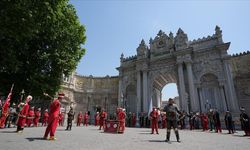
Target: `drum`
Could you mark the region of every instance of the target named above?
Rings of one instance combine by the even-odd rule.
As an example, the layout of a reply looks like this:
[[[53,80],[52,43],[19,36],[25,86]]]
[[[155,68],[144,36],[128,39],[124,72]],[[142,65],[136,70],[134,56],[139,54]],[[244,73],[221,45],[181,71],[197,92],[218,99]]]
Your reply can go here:
[[[106,120],[105,125],[105,127],[104,132],[111,133],[118,133],[119,121],[113,120]]]

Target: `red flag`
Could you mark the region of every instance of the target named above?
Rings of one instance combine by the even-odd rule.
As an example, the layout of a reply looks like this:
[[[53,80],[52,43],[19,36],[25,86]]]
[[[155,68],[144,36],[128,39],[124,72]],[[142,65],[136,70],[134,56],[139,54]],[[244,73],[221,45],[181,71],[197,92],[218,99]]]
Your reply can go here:
[[[9,93],[7,98],[6,101],[7,102],[9,102],[11,98],[13,89],[14,88],[14,84],[13,83]]]

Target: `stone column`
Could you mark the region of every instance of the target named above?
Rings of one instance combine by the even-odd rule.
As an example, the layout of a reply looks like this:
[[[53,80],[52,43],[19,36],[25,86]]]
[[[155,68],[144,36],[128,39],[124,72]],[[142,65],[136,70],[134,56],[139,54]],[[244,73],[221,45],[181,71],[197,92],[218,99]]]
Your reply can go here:
[[[219,88],[222,100],[221,98],[222,102],[223,108],[223,111],[226,111],[228,108],[228,106],[224,92],[224,88],[223,85],[220,85]]]
[[[224,60],[223,63],[225,72],[224,72],[226,79],[227,86],[226,89],[228,90],[227,94],[228,94],[227,98],[228,102],[229,110],[236,113],[239,112],[238,100],[237,99],[235,94],[235,90],[233,80],[231,73],[229,64],[228,64],[227,60]]]
[[[198,104],[196,99],[195,98],[194,83],[193,79],[193,75],[191,61],[187,61],[186,63],[188,76],[189,90],[189,95],[191,107],[191,111],[193,111],[194,112],[199,110],[198,107],[199,109],[199,104]]]
[[[199,84],[197,88],[198,95],[200,107],[199,105],[200,109],[200,111],[203,112],[207,111],[205,110],[205,106],[203,98],[202,89],[201,85]]]
[[[139,70],[137,73],[137,112],[140,113],[141,111],[141,73]]]
[[[121,102],[123,97],[122,90],[122,79],[123,78],[119,77],[119,84],[118,97],[118,106],[121,107],[122,107],[122,102]]]
[[[156,99],[156,107],[159,108],[160,108],[161,102],[161,92],[157,89],[155,89]]]
[[[148,112],[147,108],[148,110],[148,103],[149,99],[148,101],[148,95],[147,97],[148,93],[148,78],[147,71],[144,70],[143,73],[143,110],[144,112]]]
[[[187,109],[187,100],[185,98],[185,88],[184,79],[183,68],[183,64],[184,63],[180,62],[178,64],[178,77],[179,81],[178,84],[179,84],[178,86],[180,91],[179,92],[180,96],[179,94],[180,101],[179,99],[180,103],[180,109],[185,111],[185,112],[189,111]]]

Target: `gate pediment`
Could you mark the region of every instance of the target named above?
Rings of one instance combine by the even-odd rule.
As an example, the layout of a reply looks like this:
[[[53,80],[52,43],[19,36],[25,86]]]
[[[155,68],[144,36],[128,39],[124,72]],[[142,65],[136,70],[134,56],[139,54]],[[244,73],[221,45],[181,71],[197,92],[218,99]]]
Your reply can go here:
[[[158,56],[164,54],[169,54],[173,51],[174,45],[174,39],[173,34],[172,32],[168,33],[170,34],[168,35],[161,30],[160,30],[157,35],[153,40],[151,37],[150,41],[150,45],[151,55],[154,56]]]

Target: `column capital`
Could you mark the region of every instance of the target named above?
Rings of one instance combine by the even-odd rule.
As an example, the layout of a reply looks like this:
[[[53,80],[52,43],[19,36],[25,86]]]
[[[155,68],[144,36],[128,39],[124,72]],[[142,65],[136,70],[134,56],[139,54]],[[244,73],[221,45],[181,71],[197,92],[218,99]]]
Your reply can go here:
[[[183,61],[187,64],[191,63],[190,64],[192,63],[192,59],[190,54],[187,54],[183,56]]]
[[[177,56],[176,60],[176,64],[178,64],[178,65],[183,63],[183,56]]]
[[[180,61],[176,61],[176,63],[178,66],[182,66],[183,62],[182,60]]]
[[[187,65],[191,65],[193,61],[191,60],[186,60],[183,62]]]

